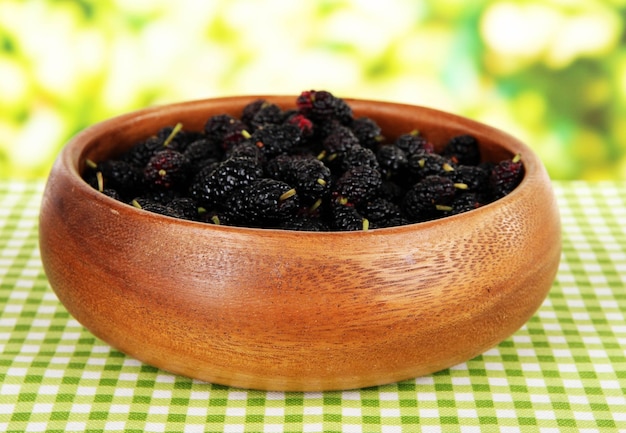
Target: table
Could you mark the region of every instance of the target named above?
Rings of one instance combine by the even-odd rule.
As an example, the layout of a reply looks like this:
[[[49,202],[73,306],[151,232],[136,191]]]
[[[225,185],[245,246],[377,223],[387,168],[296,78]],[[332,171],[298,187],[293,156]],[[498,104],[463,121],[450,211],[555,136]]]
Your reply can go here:
[[[326,392],[266,392],[231,388],[179,377],[141,363],[113,349],[90,334],[67,313],[50,288],[40,262],[37,237],[38,215],[43,181],[0,181],[0,432],[64,432],[68,431],[111,432],[218,432],[467,432],[490,431],[513,432],[626,432],[626,220],[626,182],[553,182],[560,206],[563,231],[563,257],[551,292],[537,313],[518,332],[487,352],[455,367],[425,377],[367,389]]]

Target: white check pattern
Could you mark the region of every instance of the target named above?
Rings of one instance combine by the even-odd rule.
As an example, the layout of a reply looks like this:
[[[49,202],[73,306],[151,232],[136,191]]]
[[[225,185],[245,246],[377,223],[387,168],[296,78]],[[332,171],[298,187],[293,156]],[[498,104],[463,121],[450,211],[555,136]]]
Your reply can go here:
[[[379,387],[339,392],[309,393],[266,392],[228,388],[179,377],[142,364],[114,350],[88,333],[66,312],[49,287],[40,262],[37,237],[37,221],[43,183],[0,180],[0,432],[200,432],[211,431],[238,432],[467,432],[626,432],[626,220],[626,183],[554,182],[554,187],[560,206],[563,229],[563,257],[552,290],[539,311],[523,328],[494,348],[472,360],[433,375]]]

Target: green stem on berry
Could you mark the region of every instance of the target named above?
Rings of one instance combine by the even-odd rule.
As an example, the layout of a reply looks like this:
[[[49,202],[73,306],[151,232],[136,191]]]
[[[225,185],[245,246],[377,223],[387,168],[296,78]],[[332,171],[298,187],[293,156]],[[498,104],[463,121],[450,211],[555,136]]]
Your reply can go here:
[[[252,138],[251,137],[252,135],[246,130],[245,129],[241,131],[241,135],[246,139]]]
[[[162,146],[167,147],[173,139],[178,132],[182,129],[183,125],[179,121],[175,126],[164,142]]]
[[[522,156],[520,155],[522,154],[518,153],[513,157],[512,161],[513,163],[517,163],[517,162],[521,161]]]
[[[469,188],[467,184],[463,183],[455,183],[453,184],[455,188],[463,190],[467,190]]]
[[[326,186],[327,184],[327,182],[322,178],[318,178],[316,181],[318,184],[322,186]]]
[[[296,192],[295,188],[293,188],[285,192],[279,196],[279,200],[280,202],[284,201],[293,196],[297,193]]]
[[[446,172],[450,172],[454,171],[454,168],[448,163],[444,163],[442,166],[443,170]]]
[[[97,168],[97,164],[93,161],[89,159],[87,159],[86,158],[85,163],[88,167],[92,169],[96,169]]]
[[[318,209],[321,205],[322,204],[322,200],[323,199],[319,198],[309,207],[309,212],[311,213]]]
[[[136,199],[134,199],[131,201],[131,205],[136,208],[141,209],[142,209],[142,207]]]
[[[328,156],[327,161],[332,162],[333,160],[337,158],[338,154],[337,153],[333,153]]]
[[[362,223],[362,229],[363,231],[367,231],[369,228],[369,220],[367,218],[363,218]]]
[[[211,221],[216,225],[220,225],[221,223],[219,218],[218,215],[214,215],[211,217]]]
[[[101,171],[98,171],[96,174],[97,183],[99,192],[103,192],[104,188],[104,182],[103,175]]]
[[[453,209],[452,206],[445,205],[441,205],[437,204],[436,207],[437,210],[442,211],[451,211]]]
[[[348,198],[344,197],[341,197],[337,198],[337,203],[341,205],[345,205],[349,202]]]
[[[323,160],[326,156],[327,153],[326,150],[322,150],[317,156],[318,161],[319,160]]]

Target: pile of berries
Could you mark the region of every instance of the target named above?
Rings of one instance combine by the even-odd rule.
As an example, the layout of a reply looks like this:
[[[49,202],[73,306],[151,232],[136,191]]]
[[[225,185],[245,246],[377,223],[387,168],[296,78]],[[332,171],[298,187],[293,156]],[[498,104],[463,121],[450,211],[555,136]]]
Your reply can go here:
[[[383,132],[372,118],[355,116],[347,102],[326,91],[303,91],[297,98],[295,108],[286,110],[263,99],[253,101],[244,108],[239,118],[224,113],[208,118],[202,131],[186,131],[181,124],[163,127],[152,136],[136,144],[119,157],[99,162],[87,161],[83,178],[101,192],[135,207],[174,217],[214,224],[307,231],[349,231],[374,229],[427,221],[472,210],[505,196],[518,185],[524,174],[524,168],[519,155],[500,162],[482,162],[478,142],[472,135],[459,135],[445,142],[441,152],[418,131],[407,132],[392,140],[385,139]]]

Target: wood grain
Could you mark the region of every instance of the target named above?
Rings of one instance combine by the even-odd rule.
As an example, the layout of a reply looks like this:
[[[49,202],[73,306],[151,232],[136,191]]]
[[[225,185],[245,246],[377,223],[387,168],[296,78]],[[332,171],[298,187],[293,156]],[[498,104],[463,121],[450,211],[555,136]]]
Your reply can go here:
[[[181,121],[187,129],[200,129],[209,115],[227,113],[239,116],[244,105],[259,96],[290,108],[296,97],[262,95],[196,101],[146,109],[97,124],[75,136],[60,153],[47,183],[40,215],[40,245],[43,264],[51,286],[68,311],[93,334],[128,355],[171,372],[218,384],[268,390],[329,390],[373,386],[429,374],[473,358],[512,335],[537,311],[552,285],[560,258],[560,223],[556,202],[545,168],[529,147],[502,131],[454,115],[422,107],[348,99],[357,116],[366,115],[377,120],[388,138],[418,128],[437,144],[458,133],[472,133],[481,141],[484,158],[496,160],[521,152],[527,173],[519,187],[507,197],[471,212],[430,222],[364,232],[314,233],[215,226],[156,215],[122,204],[92,189],[79,177],[87,158],[101,160],[118,153],[162,127]]]

